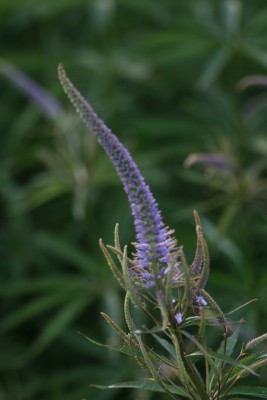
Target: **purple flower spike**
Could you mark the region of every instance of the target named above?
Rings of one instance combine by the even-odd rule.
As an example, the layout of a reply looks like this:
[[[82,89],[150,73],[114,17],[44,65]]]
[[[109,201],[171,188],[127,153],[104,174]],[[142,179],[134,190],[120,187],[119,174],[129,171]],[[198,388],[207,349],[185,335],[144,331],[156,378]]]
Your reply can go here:
[[[59,67],[59,77],[62,85],[65,91],[76,110],[86,125],[95,135],[97,139],[102,146],[113,163],[118,174],[122,182],[130,204],[135,226],[137,242],[136,245],[136,256],[137,264],[139,268],[135,268],[133,274],[138,280],[142,286],[149,287],[155,286],[155,280],[164,277],[168,264],[174,262],[174,253],[176,249],[176,240],[170,236],[174,232],[169,230],[164,225],[158,206],[149,188],[145,182],[137,166],[126,149],[118,139],[96,114],[92,108],[76,89],[67,77],[61,64]]]

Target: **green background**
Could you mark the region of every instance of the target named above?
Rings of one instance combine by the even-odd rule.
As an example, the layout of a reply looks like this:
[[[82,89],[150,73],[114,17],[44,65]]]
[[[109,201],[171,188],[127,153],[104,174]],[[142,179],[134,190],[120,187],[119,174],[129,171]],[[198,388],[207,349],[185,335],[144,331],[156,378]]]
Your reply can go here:
[[[75,115],[58,82],[57,65],[62,62],[72,80],[130,151],[160,205],[165,223],[175,230],[179,243],[183,245],[189,264],[193,257],[196,242],[193,209],[200,213],[211,256],[211,274],[207,288],[226,313],[253,299],[259,300],[230,316],[233,321],[246,320],[241,329],[241,342],[266,332],[267,274],[266,270],[267,210],[267,0],[53,0],[2,0],[0,6],[0,204],[1,208],[0,241],[1,270],[0,283],[1,310],[0,341],[0,400],[147,399],[166,398],[139,391],[100,391],[89,387],[90,383],[107,384],[142,377],[141,372],[127,359],[92,345],[79,332],[100,341],[112,343],[118,340],[100,316],[100,310],[109,313],[122,327],[122,294],[107,267],[98,245],[100,236],[107,243],[112,243],[114,226],[118,221],[123,245],[134,241],[133,223],[126,196],[110,162],[100,147]],[[17,86],[12,65],[49,91],[40,95],[50,106],[49,111],[32,99],[28,83],[24,89]],[[262,377],[253,382],[260,385],[267,384],[266,374],[262,369]]]

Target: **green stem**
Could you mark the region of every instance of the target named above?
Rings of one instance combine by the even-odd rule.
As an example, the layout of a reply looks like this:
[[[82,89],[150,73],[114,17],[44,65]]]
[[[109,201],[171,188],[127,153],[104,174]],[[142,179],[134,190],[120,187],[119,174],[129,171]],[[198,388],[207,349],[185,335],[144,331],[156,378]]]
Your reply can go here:
[[[191,393],[195,398],[197,400],[210,400],[208,395],[205,389],[205,386],[196,372],[194,367],[190,359],[187,358],[184,353],[185,347],[184,342],[181,335],[179,331],[176,330],[175,335],[178,341],[180,348],[182,349],[181,354],[182,360],[184,364],[186,372],[188,375],[193,388],[195,392],[195,394]],[[194,396],[196,395],[197,397]]]

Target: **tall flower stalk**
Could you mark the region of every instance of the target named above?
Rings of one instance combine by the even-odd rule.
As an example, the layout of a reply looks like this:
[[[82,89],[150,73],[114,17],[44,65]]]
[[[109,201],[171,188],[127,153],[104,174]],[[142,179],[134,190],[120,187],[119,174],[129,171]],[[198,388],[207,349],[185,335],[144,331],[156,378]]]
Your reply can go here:
[[[175,239],[171,236],[173,232],[168,229],[164,224],[157,204],[149,188],[139,170],[128,151],[111,131],[98,116],[87,101],[80,94],[67,77],[62,65],[59,65],[59,76],[63,87],[70,100],[86,125],[94,134],[101,145],[104,149],[111,160],[122,182],[130,204],[135,226],[136,234],[136,255],[137,267],[135,271],[139,270],[138,277],[143,285],[148,288],[156,285],[156,282],[165,277],[168,271],[168,265],[174,262],[174,258],[177,252],[176,243]]]
[[[121,338],[124,346],[118,347],[106,346],[134,358],[134,359],[150,378],[144,382],[130,382],[98,387],[103,388],[120,388],[125,387],[140,388],[157,392],[165,392],[171,399],[208,400],[246,400],[256,398],[267,398],[267,388],[238,386],[239,380],[250,374],[257,375],[255,371],[267,364],[267,354],[260,349],[261,344],[267,339],[266,333],[243,345],[237,356],[232,356],[238,340],[239,325],[233,329],[220,307],[205,288],[209,274],[209,253],[198,214],[194,211],[197,241],[195,256],[191,266],[188,266],[182,249],[178,247],[172,231],[164,225],[158,206],[149,188],[129,153],[118,139],[103,122],[69,80],[61,64],[59,70],[59,77],[65,91],[77,111],[86,125],[94,134],[111,160],[121,180],[130,204],[136,232],[136,253],[133,259],[129,258],[126,245],[122,250],[120,243],[118,225],[115,227],[114,246],[106,246],[100,241],[101,248],[113,273],[125,291],[124,314],[128,332],[119,327],[106,313],[101,314]],[[131,311],[131,304],[135,305],[150,318],[154,325],[152,329],[136,327]],[[216,350],[212,349],[209,340],[208,329],[223,334],[223,340]],[[149,338],[158,343],[159,351],[155,351]],[[112,253],[117,256],[120,266],[114,261]]]

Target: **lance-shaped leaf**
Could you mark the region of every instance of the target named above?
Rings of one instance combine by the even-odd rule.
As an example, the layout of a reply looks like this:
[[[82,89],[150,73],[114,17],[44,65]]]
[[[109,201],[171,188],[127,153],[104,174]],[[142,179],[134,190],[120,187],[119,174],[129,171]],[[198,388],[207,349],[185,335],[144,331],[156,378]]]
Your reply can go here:
[[[206,349],[197,339],[186,331],[182,330],[182,334],[186,337],[194,344],[198,347],[200,351],[207,360],[211,367],[214,371],[216,375],[219,375],[219,371],[216,364],[213,360],[211,354],[210,356],[210,352],[206,350]]]
[[[130,337],[114,322],[108,315],[103,312],[101,312],[101,314],[103,317],[108,323],[116,332],[123,340],[123,341],[129,345],[130,343]]]
[[[245,377],[250,374],[257,375],[254,371],[262,367],[267,365],[267,358],[262,358],[264,359],[259,360],[254,363],[249,365],[249,368],[247,367],[241,371],[236,375],[236,381],[240,379]]]
[[[136,381],[131,382],[124,382],[110,385],[106,386],[102,385],[89,385],[100,389],[108,389],[129,388],[133,388],[146,390],[156,392],[162,393],[165,392],[165,389],[161,387],[158,383],[151,381],[139,382],[141,381]],[[177,387],[178,386],[174,387],[170,385],[166,385],[166,387],[169,391],[171,393],[179,395],[192,400],[192,396],[189,395],[185,390],[185,389]]]
[[[227,395],[228,398],[228,396],[232,398],[233,395],[251,396],[248,398],[255,397],[263,399],[267,399],[267,388],[261,387],[239,386],[241,387],[236,387],[231,389]]]
[[[239,360],[239,364],[246,366],[249,368],[250,368],[250,364],[251,365],[257,361],[258,359],[259,354],[258,353],[254,353],[252,354],[246,355],[242,358]],[[243,368],[240,368],[240,366],[235,366],[231,371],[230,375],[229,373],[229,379],[228,377],[229,382],[236,378],[236,377]]]

